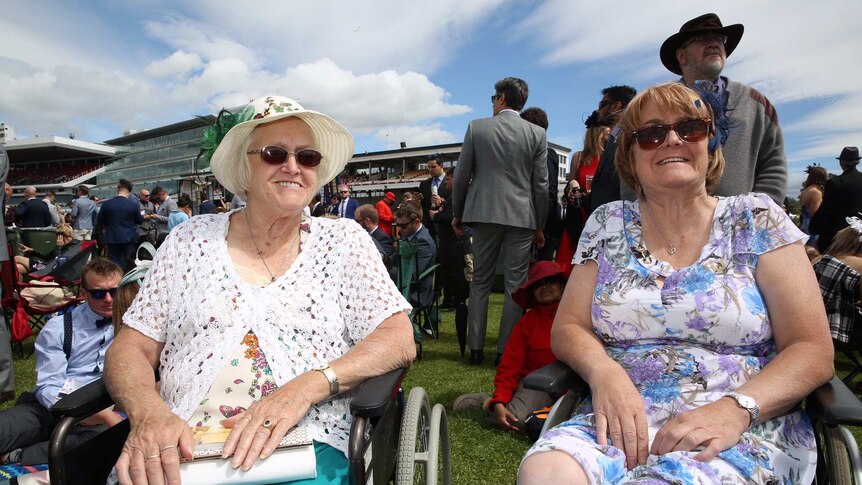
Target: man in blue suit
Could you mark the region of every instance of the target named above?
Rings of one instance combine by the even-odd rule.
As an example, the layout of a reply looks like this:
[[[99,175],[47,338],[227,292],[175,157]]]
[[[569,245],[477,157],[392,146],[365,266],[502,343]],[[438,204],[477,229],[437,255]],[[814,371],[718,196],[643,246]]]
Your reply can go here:
[[[422,223],[422,210],[417,202],[401,203],[395,213],[396,223],[400,230],[400,240],[417,244],[417,272],[420,274],[434,264],[436,256],[436,245],[428,230]],[[433,273],[421,280],[416,292],[411,292],[409,300],[412,305],[418,305],[426,308],[431,306],[433,299]]]
[[[342,184],[339,188],[340,201],[337,207],[336,215],[343,218],[354,219],[355,211],[359,205],[357,201],[351,198],[349,188],[346,184]]]
[[[102,232],[102,242],[107,246],[109,259],[125,271],[128,265],[128,261],[137,239],[137,233],[138,227],[144,220],[139,203],[129,198],[132,191],[132,185],[128,180],[120,179],[117,188],[117,196],[103,203],[98,218],[98,226]]]

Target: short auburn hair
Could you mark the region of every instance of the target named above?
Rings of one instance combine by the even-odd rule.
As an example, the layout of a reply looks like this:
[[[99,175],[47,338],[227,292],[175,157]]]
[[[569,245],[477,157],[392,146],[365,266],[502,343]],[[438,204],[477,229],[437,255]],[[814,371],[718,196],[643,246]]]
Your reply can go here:
[[[707,102],[702,99],[698,93],[680,82],[669,82],[649,88],[635,97],[625,110],[618,124],[620,131],[617,140],[618,145],[615,157],[615,165],[621,179],[639,196],[644,195],[636,174],[634,155],[635,138],[631,133],[642,128],[645,121],[642,114],[646,105],[650,103],[659,108],[692,118],[709,118],[713,120],[710,137],[715,137],[714,115]],[[712,193],[722,176],[725,162],[720,145],[709,153],[705,184],[707,193]],[[700,100],[699,104],[693,100]]]
[[[411,221],[416,220],[422,220],[423,216],[423,211],[419,203],[413,200],[402,202],[395,211],[395,217],[401,217],[410,219]]]
[[[120,279],[123,275],[123,270],[116,264],[107,259],[99,258],[95,258],[86,263],[83,269],[81,279],[81,284],[84,289],[88,289],[88,284],[87,277],[90,273],[94,273],[100,276],[108,276],[116,273]]]

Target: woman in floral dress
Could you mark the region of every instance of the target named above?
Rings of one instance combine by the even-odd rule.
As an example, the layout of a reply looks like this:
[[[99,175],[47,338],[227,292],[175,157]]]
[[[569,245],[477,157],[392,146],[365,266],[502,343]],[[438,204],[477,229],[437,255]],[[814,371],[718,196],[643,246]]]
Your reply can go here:
[[[811,483],[816,466],[815,440],[810,423],[798,406],[803,397],[833,376],[833,351],[817,284],[802,245],[806,237],[766,195],[753,194],[717,198],[708,195],[720,178],[724,164],[709,96],[673,82],[651,88],[633,100],[621,121],[622,133],[616,159],[620,175],[639,195],[638,202],[613,202],[598,208],[586,224],[574,260],[575,265],[552,331],[552,350],[562,360],[574,368],[591,387],[591,398],[581,404],[573,418],[546,433],[529,451],[520,469],[519,483],[550,483],[564,476],[567,483],[673,483],[678,484],[749,483]]]

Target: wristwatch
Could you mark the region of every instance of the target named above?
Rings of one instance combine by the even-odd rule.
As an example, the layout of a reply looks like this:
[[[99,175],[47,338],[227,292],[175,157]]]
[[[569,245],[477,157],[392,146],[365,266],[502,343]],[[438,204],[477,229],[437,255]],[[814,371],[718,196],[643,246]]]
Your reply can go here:
[[[332,368],[328,366],[317,370],[322,373],[327,380],[329,384],[329,397],[332,397],[338,394],[340,386],[337,374],[336,374]]]
[[[733,398],[741,408],[745,409],[750,414],[751,420],[750,425],[754,425],[760,414],[759,408],[753,398],[747,395],[736,392],[730,392],[724,396]]]

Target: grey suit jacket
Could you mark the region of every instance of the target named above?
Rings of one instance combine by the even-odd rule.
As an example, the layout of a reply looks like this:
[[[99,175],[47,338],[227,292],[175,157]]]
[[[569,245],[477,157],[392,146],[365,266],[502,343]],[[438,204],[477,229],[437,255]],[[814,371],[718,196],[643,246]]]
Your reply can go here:
[[[548,187],[547,142],[545,130],[522,119],[517,112],[506,110],[492,117],[473,120],[468,126],[458,163],[455,169],[452,194],[454,215],[466,223],[474,222],[493,223],[535,230],[544,226],[548,208]]]

